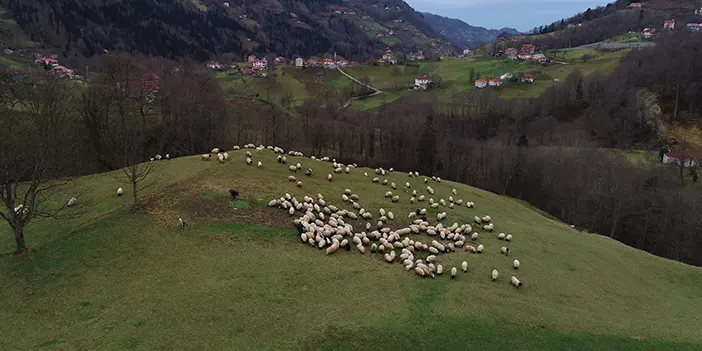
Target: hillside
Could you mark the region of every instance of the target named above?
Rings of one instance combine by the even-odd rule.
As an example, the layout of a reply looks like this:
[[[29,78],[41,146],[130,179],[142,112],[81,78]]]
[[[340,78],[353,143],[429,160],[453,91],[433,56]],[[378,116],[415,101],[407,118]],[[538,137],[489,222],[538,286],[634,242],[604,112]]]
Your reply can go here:
[[[73,0],[58,2],[47,0],[29,2],[14,0],[1,0],[2,4],[21,29],[37,42],[62,49],[63,56],[92,56],[104,49],[173,57],[192,56],[202,61],[228,52],[242,59],[251,53],[261,55],[269,53],[291,57],[296,55],[309,56],[335,52],[350,59],[360,60],[368,58],[388,48],[401,51],[420,48],[430,55],[453,51],[452,47],[422,19],[422,15],[400,0],[334,0],[330,1],[308,0],[303,1],[285,0],[252,1],[244,0],[232,0],[226,3],[210,0],[201,1],[181,0],[174,1],[150,0],[136,2],[128,1],[93,1]]]
[[[699,332],[702,278],[700,269],[647,254],[602,236],[579,232],[518,201],[449,181],[431,182],[436,199],[447,199],[455,187],[459,199],[475,202],[475,208],[439,209],[449,213],[444,225],[472,223],[474,215],[491,215],[496,232],[480,231],[476,243],[486,246],[482,255],[462,251],[438,255],[438,264],[444,265],[444,276],[421,279],[397,263],[387,264],[378,253],[339,250],[330,256],[301,242],[285,210],[266,208],[268,200],[289,193],[298,198],[323,193],[328,202],[346,208],[340,197],[346,187],[360,195],[360,203],[377,217],[380,207],[397,214],[392,229],[408,224],[407,213],[417,208],[400,189],[398,204],[382,197],[390,187],[372,183],[362,172],[374,172],[360,167],[349,174],[335,174],[333,183],[325,180],[331,164],[288,155],[288,162],[315,169],[312,178],[296,173],[305,185],[300,189],[287,180],[288,165],[278,164],[272,151],[254,152],[254,161],[263,160],[263,169],[245,166],[243,151],[230,151],[230,162],[201,162],[197,156],[162,161],[148,180],[144,203],[136,212],[125,207],[131,196],[115,197],[120,171],[83,177],[78,180],[80,218],[36,222],[26,233],[32,252],[23,257],[0,255],[0,273],[4,283],[0,293],[0,348],[10,350],[41,349],[310,349],[405,349],[430,348],[440,342],[441,349],[475,348],[489,350],[599,349],[690,350],[702,348]],[[402,184],[407,181],[422,194],[426,193],[423,181],[401,172],[388,174],[388,180]],[[5,225],[0,230],[0,247],[9,252],[14,247]],[[469,271],[452,280],[447,270],[467,260]],[[510,276],[517,275],[525,284],[519,290],[508,284]],[[496,240],[498,231],[515,235],[511,243]],[[239,190],[240,200],[230,202],[227,190],[233,187]],[[499,254],[499,246],[510,246],[509,258]],[[501,272],[496,283],[489,278],[493,267]],[[179,216],[189,223],[184,232],[178,229]],[[429,209],[428,221],[434,225],[437,211]],[[513,258],[522,261],[518,272],[512,269]],[[424,234],[411,236],[413,240],[432,240]]]
[[[438,32],[443,35],[455,45],[462,49],[467,48],[473,49],[496,40],[501,33],[506,33],[510,35],[517,35],[521,33],[512,28],[490,29],[470,25],[461,20],[446,17],[429,13],[423,13],[425,20]]]

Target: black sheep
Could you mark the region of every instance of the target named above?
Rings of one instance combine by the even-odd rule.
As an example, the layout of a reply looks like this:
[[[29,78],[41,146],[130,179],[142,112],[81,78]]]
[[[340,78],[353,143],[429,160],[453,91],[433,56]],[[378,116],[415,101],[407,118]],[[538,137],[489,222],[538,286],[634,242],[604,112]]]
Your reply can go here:
[[[236,200],[239,194],[235,189],[230,189],[229,192],[232,198],[232,200]]]
[[[299,235],[304,233],[305,229],[302,223],[298,223],[296,226],[297,230]]]

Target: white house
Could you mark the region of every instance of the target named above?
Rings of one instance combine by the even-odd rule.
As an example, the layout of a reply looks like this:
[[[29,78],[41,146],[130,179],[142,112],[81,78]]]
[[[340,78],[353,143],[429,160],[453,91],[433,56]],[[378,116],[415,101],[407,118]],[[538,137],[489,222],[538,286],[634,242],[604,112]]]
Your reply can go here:
[[[266,68],[267,66],[267,61],[266,59],[260,60],[258,59],[256,59],[252,62],[254,67]]]
[[[336,69],[336,63],[334,60],[330,59],[324,59],[323,62],[323,67],[326,69]]]
[[[469,49],[464,49],[463,52],[464,55],[469,55],[471,54],[471,50]]]
[[[295,67],[298,68],[303,68],[305,63],[303,58],[298,57],[298,58],[295,59]]]
[[[487,87],[488,83],[485,79],[479,79],[475,81],[475,87],[483,89],[481,88],[483,88]]]
[[[689,154],[673,153],[672,152],[664,154],[662,162],[665,164],[670,164],[674,163],[680,165],[684,161],[684,167],[688,168],[693,167],[697,165],[697,161],[694,156]]]
[[[502,80],[508,80],[512,78],[513,76],[514,75],[510,72],[507,72],[500,76],[501,81]]]
[[[426,90],[430,83],[432,82],[430,78],[429,79],[426,75],[422,77],[420,77],[415,79],[415,84],[414,88],[417,89],[419,89]]]
[[[503,83],[501,79],[496,77],[497,78],[490,79],[489,83],[488,81],[489,86],[493,86],[498,87],[502,85]]]

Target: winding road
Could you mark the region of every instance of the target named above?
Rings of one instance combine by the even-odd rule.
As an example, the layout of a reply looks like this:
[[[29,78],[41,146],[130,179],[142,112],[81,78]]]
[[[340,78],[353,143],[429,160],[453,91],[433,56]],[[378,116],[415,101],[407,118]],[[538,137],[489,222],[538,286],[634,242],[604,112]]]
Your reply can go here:
[[[357,79],[343,71],[340,67],[337,66],[337,70],[351,80],[357,83],[374,91],[374,92],[366,95],[354,97],[350,98],[340,109],[344,109],[348,107],[352,102],[354,100],[362,99],[367,98],[378,95],[384,92],[376,88],[369,85],[363,83]]]

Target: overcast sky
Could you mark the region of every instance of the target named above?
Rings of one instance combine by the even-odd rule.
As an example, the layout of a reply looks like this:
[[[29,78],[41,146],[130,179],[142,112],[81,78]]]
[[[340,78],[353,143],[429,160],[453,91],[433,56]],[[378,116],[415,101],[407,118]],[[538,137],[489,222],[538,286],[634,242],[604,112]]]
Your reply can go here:
[[[549,24],[554,21],[569,17],[590,7],[605,5],[611,1],[603,0],[404,0],[417,11],[428,12],[448,17],[461,19],[468,24],[490,28],[512,27],[522,31],[530,30],[536,26]]]

